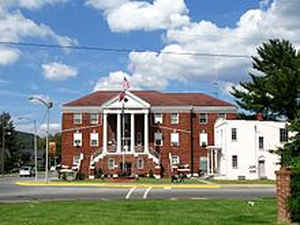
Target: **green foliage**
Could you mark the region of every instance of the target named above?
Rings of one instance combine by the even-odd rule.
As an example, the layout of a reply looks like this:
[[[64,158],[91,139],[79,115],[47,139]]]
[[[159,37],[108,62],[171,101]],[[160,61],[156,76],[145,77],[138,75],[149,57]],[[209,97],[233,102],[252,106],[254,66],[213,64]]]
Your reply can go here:
[[[152,170],[150,170],[149,173],[149,178],[154,178],[154,174]]]
[[[291,213],[291,218],[293,222],[300,222],[300,172],[298,173],[296,173],[294,172],[291,178],[291,195],[288,201],[288,205]]]
[[[2,137],[4,131],[4,136],[5,142],[4,146],[5,148],[5,152],[4,157],[5,161],[4,165],[5,165],[4,171],[9,171],[14,168],[17,161],[17,156],[16,152],[17,148],[15,137],[16,139],[16,132],[14,127],[13,122],[9,113],[3,112],[0,116],[0,134],[1,152],[2,150],[3,142]]]
[[[300,91],[300,53],[296,51],[290,42],[285,40],[270,40],[267,42],[262,44],[262,46],[257,49],[258,56],[252,58],[252,65],[255,72],[249,73],[251,81],[242,82],[239,84],[243,87],[243,91],[233,86],[233,92],[231,93],[236,99],[237,104],[242,108],[248,111],[255,113],[262,112],[264,119],[272,120],[279,116],[284,116],[291,120],[295,119],[297,114],[297,108],[296,101],[297,95]]]
[[[293,120],[289,126],[288,128],[291,133],[292,133],[292,137],[290,138],[289,142],[285,144],[283,148],[279,148],[276,153],[280,155],[281,157],[281,165],[282,165],[286,167],[292,168],[294,172],[300,172],[300,120],[298,117],[297,119]]]
[[[98,178],[102,178],[103,172],[101,168],[97,168],[99,169],[96,169],[95,174],[95,178],[97,179]]]

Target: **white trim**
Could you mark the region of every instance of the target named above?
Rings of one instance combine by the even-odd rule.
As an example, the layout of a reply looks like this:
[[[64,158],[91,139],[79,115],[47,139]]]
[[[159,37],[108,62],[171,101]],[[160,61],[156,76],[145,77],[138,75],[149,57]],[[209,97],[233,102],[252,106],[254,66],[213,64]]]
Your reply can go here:
[[[154,113],[173,113],[171,112],[178,113],[182,113],[187,112],[185,113],[191,112],[191,111],[193,107],[191,106],[155,106],[151,107],[151,112]]]
[[[130,97],[134,100],[141,104],[145,108],[150,108],[150,104],[139,97],[128,91],[125,92],[125,97],[126,95]],[[109,104],[110,105],[116,101],[118,101],[120,97],[118,93],[117,95],[100,106],[103,108],[109,108]]]
[[[147,109],[140,109],[142,110],[134,109],[125,109],[124,112],[126,114],[148,114],[149,112],[149,110]],[[118,109],[116,110],[108,109],[104,109],[103,112],[109,114],[121,114],[122,112],[123,111]]]
[[[102,108],[99,106],[63,106],[62,108],[62,112],[65,113],[98,113],[102,112]]]
[[[220,113],[218,112],[225,113],[236,113],[237,111],[237,107],[233,106],[200,106],[196,106],[192,108],[195,113]]]

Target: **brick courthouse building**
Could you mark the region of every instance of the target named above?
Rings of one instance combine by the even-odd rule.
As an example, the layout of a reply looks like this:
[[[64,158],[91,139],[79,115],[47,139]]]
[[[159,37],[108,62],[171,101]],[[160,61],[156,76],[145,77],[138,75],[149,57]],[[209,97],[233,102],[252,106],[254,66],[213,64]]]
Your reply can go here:
[[[234,120],[236,116],[236,107],[231,104],[201,93],[163,93],[155,91],[126,91],[124,100],[120,101],[120,91],[97,91],[87,96],[63,105],[62,124],[63,133],[62,138],[62,164],[76,169],[92,178],[95,171],[101,169],[103,174],[117,177],[123,173],[130,175],[146,175],[152,172],[158,179],[161,175],[168,176],[176,167],[184,168],[190,174],[197,175],[200,170],[205,173],[209,167],[214,165],[214,158],[208,158],[206,146],[214,146],[214,124],[217,118],[221,117]]]

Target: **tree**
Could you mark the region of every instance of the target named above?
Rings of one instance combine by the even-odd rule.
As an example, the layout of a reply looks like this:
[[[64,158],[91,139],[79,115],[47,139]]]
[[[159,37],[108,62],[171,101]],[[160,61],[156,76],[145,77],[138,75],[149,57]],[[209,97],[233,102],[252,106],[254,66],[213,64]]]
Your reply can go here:
[[[258,56],[252,57],[252,65],[255,72],[250,72],[250,81],[240,82],[240,85],[244,88],[241,90],[233,87],[232,95],[237,99],[236,101],[239,106],[244,109],[256,113],[261,112],[265,120],[274,119],[280,116],[285,116],[289,121],[296,119],[297,109],[296,101],[297,95],[300,91],[300,55],[289,41],[276,39],[263,43],[257,50]]]
[[[4,144],[4,158],[3,160],[4,162],[4,171],[8,171],[14,167],[15,160],[17,147],[15,141],[16,134],[12,119],[9,113],[3,112],[0,116],[0,131],[1,141],[0,139],[1,147],[1,152]],[[3,131],[4,133],[4,143],[3,142]]]

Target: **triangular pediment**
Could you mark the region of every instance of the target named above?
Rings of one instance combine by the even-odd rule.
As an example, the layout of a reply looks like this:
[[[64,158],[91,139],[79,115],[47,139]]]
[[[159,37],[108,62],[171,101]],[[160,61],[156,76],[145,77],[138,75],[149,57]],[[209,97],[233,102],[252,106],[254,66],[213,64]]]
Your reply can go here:
[[[150,108],[150,104],[132,93],[128,91],[126,91],[125,94],[123,101],[120,101],[120,95],[118,95],[113,98],[102,105],[103,108],[113,108],[113,109],[117,108],[121,108],[123,107],[123,103],[125,108]],[[125,100],[126,98],[126,102]]]

